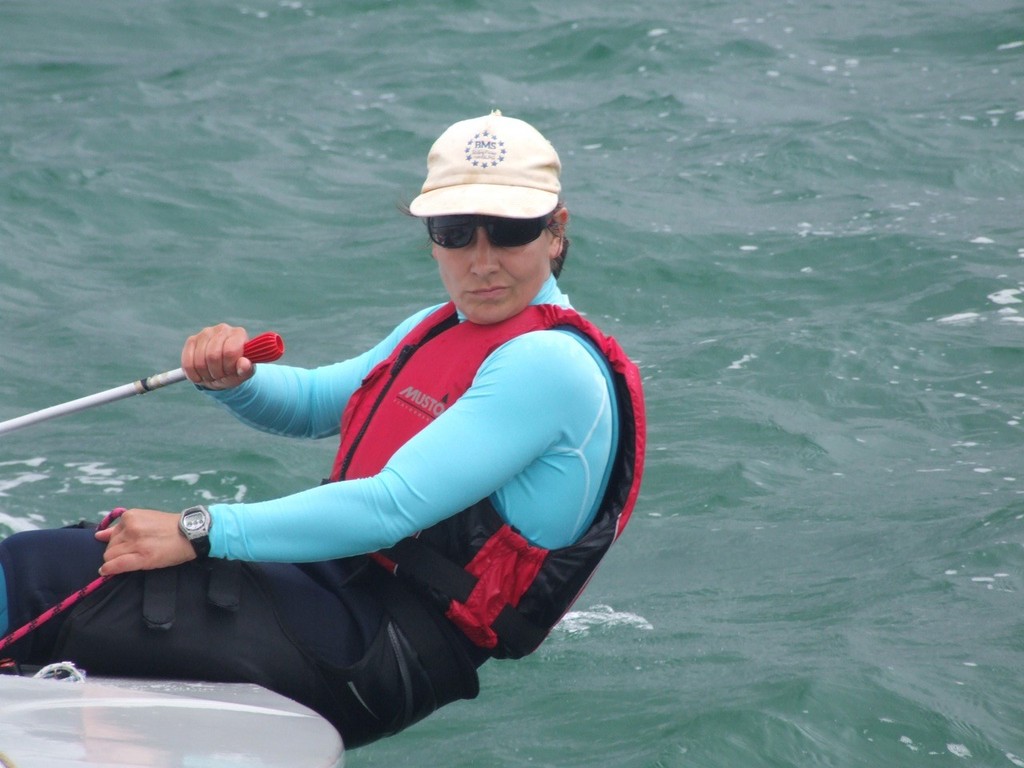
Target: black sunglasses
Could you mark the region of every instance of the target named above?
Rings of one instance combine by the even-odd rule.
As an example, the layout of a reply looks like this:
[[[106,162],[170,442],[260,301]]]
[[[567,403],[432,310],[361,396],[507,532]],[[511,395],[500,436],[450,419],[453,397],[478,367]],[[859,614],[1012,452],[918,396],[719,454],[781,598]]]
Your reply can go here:
[[[476,234],[477,228],[483,227],[491,244],[497,247],[509,248],[525,245],[537,239],[550,222],[550,215],[529,219],[522,219],[476,215],[451,215],[436,217],[427,217],[426,222],[430,238],[433,242],[441,247],[455,249],[466,247],[472,242]]]

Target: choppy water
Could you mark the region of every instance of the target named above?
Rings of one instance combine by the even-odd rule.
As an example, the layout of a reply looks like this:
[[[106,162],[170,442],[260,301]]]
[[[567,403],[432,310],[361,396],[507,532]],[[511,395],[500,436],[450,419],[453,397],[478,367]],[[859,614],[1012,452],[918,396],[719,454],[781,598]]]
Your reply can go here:
[[[1011,1],[797,3],[692,2],[495,4],[482,2],[169,2],[4,0],[0,18],[0,420],[176,366],[181,340],[194,329],[222,319],[283,333],[293,363],[316,364],[360,351],[410,311],[442,297],[420,228],[396,210],[417,191],[429,142],[452,121],[498,108],[536,123],[562,152],[574,247],[562,281],[577,306],[622,341],[646,373],[651,441],[646,485],[632,526],[568,620],[533,658],[484,667],[480,699],[454,705],[403,735],[350,754],[350,766],[1024,766],[1024,383],[1024,7]],[[160,392],[0,438],[0,534],[98,514],[116,504],[179,508],[198,499],[257,499],[298,489],[322,476],[333,446],[290,443],[251,433],[202,406],[187,389]]]

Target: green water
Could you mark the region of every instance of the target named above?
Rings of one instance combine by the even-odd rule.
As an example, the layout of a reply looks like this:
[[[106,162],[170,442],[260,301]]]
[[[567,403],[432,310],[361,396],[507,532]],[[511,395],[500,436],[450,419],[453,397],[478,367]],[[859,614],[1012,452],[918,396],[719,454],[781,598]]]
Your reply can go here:
[[[648,473],[633,523],[566,623],[533,658],[485,666],[480,699],[451,706],[404,734],[350,754],[349,766],[1024,766],[1024,425],[1024,8],[1013,2],[688,3],[480,2],[92,2],[4,0],[0,15],[0,420],[174,367],[185,335],[220,319],[282,333],[291,363],[311,366],[362,351],[412,310],[443,298],[421,227],[397,210],[417,192],[431,140],[452,121],[497,108],[535,123],[561,151],[574,247],[561,282],[578,308],[621,341],[645,373],[650,431]],[[334,446],[288,442],[246,431],[182,388],[166,390],[0,438],[0,534],[92,516],[119,504],[175,509],[200,500],[270,498],[320,480]]]

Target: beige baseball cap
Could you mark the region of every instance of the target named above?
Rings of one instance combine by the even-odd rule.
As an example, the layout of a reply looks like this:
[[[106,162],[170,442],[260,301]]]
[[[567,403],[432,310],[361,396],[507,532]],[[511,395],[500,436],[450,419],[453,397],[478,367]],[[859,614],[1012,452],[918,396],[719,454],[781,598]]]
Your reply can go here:
[[[551,212],[557,205],[561,188],[559,179],[561,164],[555,149],[534,127],[519,119],[503,116],[498,109],[487,115],[458,122],[449,127],[434,143],[428,155],[428,173],[420,194],[410,203],[410,212],[418,217],[464,214],[478,214],[518,218],[536,218]]]

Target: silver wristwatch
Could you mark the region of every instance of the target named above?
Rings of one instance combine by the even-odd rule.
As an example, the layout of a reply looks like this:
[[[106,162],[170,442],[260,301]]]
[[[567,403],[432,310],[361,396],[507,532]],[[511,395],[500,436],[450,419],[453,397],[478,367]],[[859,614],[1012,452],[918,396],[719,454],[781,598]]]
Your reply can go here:
[[[209,533],[212,523],[211,515],[205,506],[197,505],[186,509],[181,513],[178,526],[181,533],[190,543],[199,559],[207,558],[210,550]]]

